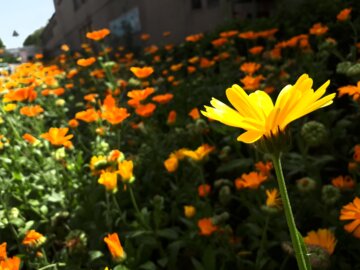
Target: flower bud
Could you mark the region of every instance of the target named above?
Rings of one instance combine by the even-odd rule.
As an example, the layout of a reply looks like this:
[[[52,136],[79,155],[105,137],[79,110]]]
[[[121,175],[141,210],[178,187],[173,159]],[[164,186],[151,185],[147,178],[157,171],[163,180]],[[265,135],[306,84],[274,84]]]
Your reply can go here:
[[[309,121],[303,125],[301,130],[301,134],[306,143],[311,147],[314,146],[318,146],[322,144],[327,137],[328,133],[326,128],[323,124],[316,121]]]
[[[312,178],[306,177],[304,177],[296,181],[296,185],[299,190],[299,191],[304,192],[308,192],[314,190],[316,187],[316,182]]]
[[[311,245],[307,245],[307,249],[309,256],[310,263],[313,269],[319,269],[324,270],[329,268],[330,264],[330,254],[323,248],[319,246]]]
[[[357,63],[348,68],[347,72],[346,70],[346,75],[350,77],[356,76],[360,75],[360,63]]]
[[[226,186],[222,186],[219,193],[219,200],[222,205],[225,206],[231,201],[231,190],[229,186],[225,185]]]
[[[341,194],[339,189],[335,187],[332,185],[324,185],[322,189],[322,200],[323,200],[325,204],[331,205],[335,203],[340,197]]]

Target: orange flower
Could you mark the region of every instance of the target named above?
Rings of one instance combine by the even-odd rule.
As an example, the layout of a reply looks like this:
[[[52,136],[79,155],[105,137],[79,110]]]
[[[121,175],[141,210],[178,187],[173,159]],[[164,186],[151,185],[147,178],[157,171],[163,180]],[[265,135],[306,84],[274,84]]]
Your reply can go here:
[[[337,20],[340,21],[345,21],[349,19],[351,11],[352,11],[352,8],[345,8],[347,9],[343,9],[342,12],[341,10],[337,16]]]
[[[247,31],[249,32],[244,32],[239,34],[238,36],[239,38],[248,39],[257,39],[258,37],[257,33],[256,33],[252,31]]]
[[[167,103],[172,100],[174,95],[169,93],[166,94],[158,95],[157,95],[153,97],[152,96],[152,100],[161,104],[163,104]]]
[[[214,47],[218,47],[222,46],[228,42],[229,41],[225,38],[221,38],[223,37],[216,39],[211,42]]]
[[[222,32],[220,33],[220,37],[225,38],[229,38],[237,35],[238,33],[238,31],[236,30],[229,30],[231,31]]]
[[[203,56],[200,60],[200,68],[207,68],[212,67],[215,63],[215,61],[212,61],[204,57]]]
[[[269,176],[273,167],[272,163],[270,162],[266,162],[266,163],[259,161],[261,162],[257,162],[255,165],[256,170],[261,174],[265,176]]]
[[[110,123],[110,124],[115,125],[120,123],[130,116],[126,108],[119,108],[115,107],[110,110],[106,110],[101,113],[101,117]]]
[[[122,160],[124,161],[118,162],[118,169],[117,173],[120,174],[121,177],[123,182],[126,182],[131,183],[136,180],[133,174],[133,161],[131,160]]]
[[[90,108],[85,111],[81,111],[77,113],[76,113],[75,117],[76,119],[84,121],[88,123],[96,121],[99,119],[99,112],[92,108]]]
[[[6,251],[7,243],[5,242],[1,244],[0,247],[0,261],[2,261],[6,259],[7,259],[7,253]]]
[[[191,42],[196,42],[202,39],[204,35],[201,33],[198,34],[190,35],[185,38],[186,41]]]
[[[146,41],[150,39],[150,35],[145,33],[143,33],[142,35],[141,33],[140,39],[144,41]]]
[[[166,169],[169,173],[171,173],[177,170],[178,166],[178,157],[175,155],[177,154],[171,153],[168,159],[164,161],[164,165]]]
[[[44,110],[40,105],[36,105],[34,106],[25,106],[20,109],[20,114],[25,115],[29,117],[34,117],[38,115],[44,111]]]
[[[245,91],[246,90],[257,90],[259,87],[262,80],[264,80],[264,77],[261,75],[255,76],[255,77],[248,75],[239,81],[241,81],[243,83]]]
[[[208,196],[211,190],[211,186],[207,184],[200,184],[202,185],[198,186],[198,193],[199,197],[204,197]]]
[[[20,258],[16,257],[12,257],[12,258],[7,259],[3,261],[0,261],[0,269],[3,270],[19,270],[20,266]]]
[[[25,237],[22,242],[23,244],[24,245],[32,247],[37,247],[43,244],[46,240],[46,239],[42,234],[35,231],[36,230],[31,230],[26,233]]]
[[[180,64],[171,65],[170,70],[171,68],[171,71],[175,72],[180,70],[182,68],[183,64],[182,63],[178,63]]]
[[[255,172],[251,172],[248,174],[243,173],[241,177],[240,177],[235,180],[235,185],[237,189],[241,189],[245,188],[256,189],[265,181],[267,180],[267,176],[262,175],[261,173]]]
[[[249,51],[251,54],[256,55],[261,53],[264,49],[264,47],[262,46],[256,46],[251,48],[250,47]]]
[[[191,64],[194,64],[198,62],[199,61],[199,57],[195,56],[189,59],[188,58],[188,62]]]
[[[198,109],[197,108],[193,108],[188,114],[193,120],[196,120],[200,118],[200,113]]]
[[[173,110],[169,112],[167,120],[167,124],[169,124],[170,125],[175,123],[177,115],[176,111]]]
[[[131,67],[130,70],[137,78],[143,79],[149,77],[154,71],[155,70],[151,67],[141,67],[143,68],[137,67]]]
[[[156,105],[152,103],[149,103],[144,105],[140,105],[136,108],[135,112],[140,116],[145,117],[150,117],[154,112],[156,108]]]
[[[165,31],[164,33],[163,31],[163,36],[166,37],[170,36],[171,34],[171,32],[169,31]]]
[[[355,185],[355,181],[349,176],[339,176],[331,180],[332,185],[340,189],[341,190],[350,190],[354,189]]]
[[[38,142],[38,139],[31,135],[32,134],[26,133],[22,136],[22,138],[31,144],[36,144],[34,143]]]
[[[187,72],[190,74],[194,73],[196,71],[196,67],[192,66],[188,66],[187,68]]]
[[[65,93],[65,89],[61,87],[62,88],[50,89],[46,89],[41,91],[41,93],[43,96],[47,96],[51,95],[56,96],[60,96],[64,94]]]
[[[355,145],[354,147],[354,151],[353,158],[356,162],[360,162],[360,143],[359,145]]]
[[[261,66],[262,65],[254,62],[246,62],[241,65],[240,70],[251,75],[257,71],[259,69],[260,69]]]
[[[321,24],[321,23],[317,23],[315,24],[310,28],[309,32],[310,34],[319,36],[324,34],[328,31],[328,27]]]
[[[200,230],[199,234],[201,235],[208,236],[212,234],[213,233],[218,230],[218,227],[213,225],[211,218],[204,218],[199,220],[198,221],[198,226]]]
[[[77,60],[77,64],[80,66],[85,67],[89,66],[96,62],[96,58],[95,57],[92,57],[88,58],[84,59],[86,58],[84,58]]]
[[[353,100],[358,101],[360,97],[360,81],[358,81],[356,86],[350,85],[345,86],[338,88],[339,93],[339,97],[340,97],[346,94],[350,96],[352,96]]]
[[[130,106],[137,107],[139,104],[140,106],[140,101],[142,101],[146,99],[147,97],[155,92],[155,89],[150,87],[148,87],[143,90],[133,90],[127,93],[127,96],[131,98],[132,99],[128,101],[128,103]]]
[[[335,247],[337,242],[333,232],[328,229],[319,229],[316,231],[309,231],[306,237],[304,237],[304,241],[307,245],[311,245],[320,247],[326,250],[329,254],[329,255],[333,254]]]
[[[69,140],[74,137],[73,136],[72,134],[68,135],[66,135],[69,129],[70,128],[50,128],[48,132],[46,133],[41,134],[41,137],[47,140],[53,145],[58,146],[62,145],[66,147],[71,147],[72,145],[71,141]]]
[[[29,100],[27,101],[31,102],[36,99],[37,95],[37,93],[34,89],[34,87],[23,87],[25,88],[20,88],[16,90],[10,92],[4,95],[3,102],[22,101]]]
[[[342,207],[339,219],[342,220],[351,220],[351,222],[345,225],[344,228],[347,232],[352,233],[356,238],[360,238],[360,198],[356,197],[355,198],[352,203],[350,203]]]
[[[105,243],[106,243],[111,254],[113,259],[117,262],[120,262],[126,259],[126,253],[125,253],[121,244],[117,233],[112,233],[114,234],[108,234],[108,236],[104,238]]]
[[[105,187],[107,191],[116,192],[117,190],[117,173],[113,172],[102,172],[99,179],[98,178],[98,183],[104,186],[106,186]]]
[[[61,48],[62,51],[67,52],[70,50],[69,46],[66,44],[62,44],[60,48]]]
[[[106,36],[110,34],[110,30],[106,28],[104,28],[99,30],[86,33],[86,37],[89,39],[97,41],[104,39]]]
[[[78,127],[79,123],[76,119],[72,119],[68,121],[68,123],[69,127],[74,128]]]

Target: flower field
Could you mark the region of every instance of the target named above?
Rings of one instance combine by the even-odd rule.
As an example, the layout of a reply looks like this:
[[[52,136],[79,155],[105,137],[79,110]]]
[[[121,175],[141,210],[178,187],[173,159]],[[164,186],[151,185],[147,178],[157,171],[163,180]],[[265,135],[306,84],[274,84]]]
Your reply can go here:
[[[314,2],[293,13],[274,18],[229,23],[210,33],[193,33],[180,44],[169,44],[166,39],[172,32],[164,32],[162,44],[152,45],[150,34],[142,34],[140,38],[143,46],[132,51],[125,47],[110,47],[108,42],[112,34],[108,29],[97,29],[87,33],[81,51],[75,51],[66,44],[61,45],[61,54],[53,59],[45,59],[39,54],[33,62],[21,64],[11,75],[4,71],[0,79],[0,270],[35,269],[114,269],[186,269],[207,270],[230,269],[343,269],[360,269],[360,193],[358,181],[360,174],[360,5],[357,1],[329,1],[319,5]]]

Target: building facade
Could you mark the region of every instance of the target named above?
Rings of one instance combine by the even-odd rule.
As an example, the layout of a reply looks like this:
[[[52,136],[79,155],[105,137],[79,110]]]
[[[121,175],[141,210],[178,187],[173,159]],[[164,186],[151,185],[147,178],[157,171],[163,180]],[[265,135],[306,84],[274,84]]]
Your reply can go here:
[[[130,38],[135,45],[140,42],[140,35],[145,32],[151,36],[150,44],[158,44],[164,42],[163,32],[171,32],[170,36],[166,38],[166,42],[177,43],[182,41],[188,35],[211,30],[227,20],[235,17],[244,18],[254,17],[270,11],[274,4],[275,0],[170,0],[54,0],[55,12],[51,18],[42,35],[43,48],[45,52],[57,52],[62,44],[66,43],[73,49],[79,49],[82,43],[86,40],[85,36],[86,32],[103,28],[109,28],[112,33],[112,40],[116,43],[122,43]]]

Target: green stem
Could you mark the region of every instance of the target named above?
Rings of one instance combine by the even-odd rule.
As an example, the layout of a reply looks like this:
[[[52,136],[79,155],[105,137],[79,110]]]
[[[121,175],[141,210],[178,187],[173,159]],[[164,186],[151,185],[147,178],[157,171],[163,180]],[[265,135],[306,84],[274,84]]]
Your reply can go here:
[[[295,253],[298,266],[299,270],[309,270],[312,269],[308,267],[306,257],[305,259],[306,254],[304,254],[302,249],[301,244],[297,230],[290,202],[287,191],[281,164],[280,155],[273,155],[272,159],[278,181],[279,189],[281,196],[283,204],[285,214],[291,238]]]
[[[138,218],[140,222],[143,226],[145,229],[150,230],[152,229],[146,224],[146,223],[143,218],[143,216],[141,212],[140,211],[138,206],[132,189],[131,184],[130,184],[126,186],[129,189],[131,200],[137,214]]]
[[[41,270],[50,269],[52,268],[57,269],[57,266],[63,267],[61,266],[66,266],[66,264],[64,263],[53,263],[55,264],[51,264],[43,267],[37,270]]]

